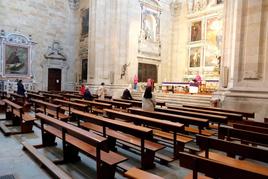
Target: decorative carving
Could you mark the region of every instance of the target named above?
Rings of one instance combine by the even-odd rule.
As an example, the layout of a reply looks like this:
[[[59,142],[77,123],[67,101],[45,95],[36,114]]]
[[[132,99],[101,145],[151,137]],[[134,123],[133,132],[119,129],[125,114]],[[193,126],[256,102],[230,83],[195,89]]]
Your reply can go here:
[[[125,76],[127,71],[127,67],[131,64],[129,62],[128,64],[125,64],[122,66],[121,77],[122,80],[123,76]]]
[[[76,10],[80,7],[79,6],[80,0],[67,0],[69,1],[69,5],[71,9]]]
[[[170,4],[170,10],[172,15],[175,16],[179,15],[181,11],[182,6],[182,2],[179,0],[173,0]]]
[[[61,43],[57,41],[53,41],[52,46],[49,46],[47,52],[44,56],[46,59],[52,59],[61,60],[65,61],[66,59],[66,58],[62,51],[63,51],[63,49],[60,44]]]
[[[250,70],[252,71],[245,71],[244,74],[243,79],[246,80],[259,80],[261,78],[261,74],[254,70]]]
[[[141,5],[141,25],[139,42],[138,53],[139,51],[139,56],[146,56],[146,58],[153,58],[151,59],[159,58],[161,55],[160,31],[160,18],[161,10],[158,1],[148,0],[142,0],[140,1]]]
[[[189,15],[191,13],[195,13],[203,11],[211,7],[216,5],[221,4],[225,1],[223,0],[188,0],[188,11]]]

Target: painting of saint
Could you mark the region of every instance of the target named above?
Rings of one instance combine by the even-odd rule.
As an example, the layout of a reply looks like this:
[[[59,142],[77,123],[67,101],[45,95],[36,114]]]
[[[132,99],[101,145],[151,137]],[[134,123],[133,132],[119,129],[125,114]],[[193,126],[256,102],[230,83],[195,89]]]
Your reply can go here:
[[[192,22],[191,27],[191,42],[198,41],[202,40],[201,39],[202,33],[202,22],[200,21],[196,21],[198,22]]]
[[[222,40],[222,32],[223,24],[222,19],[215,17],[216,18],[211,18],[207,20],[207,27],[206,38],[209,45],[217,47],[219,49],[221,48]]]
[[[192,47],[194,48],[190,48],[190,60],[189,58],[190,62],[190,67],[200,67],[201,60],[202,48],[200,47]]]
[[[6,45],[5,48],[5,74],[16,75],[27,75],[28,73],[28,48],[24,47],[10,45]]]

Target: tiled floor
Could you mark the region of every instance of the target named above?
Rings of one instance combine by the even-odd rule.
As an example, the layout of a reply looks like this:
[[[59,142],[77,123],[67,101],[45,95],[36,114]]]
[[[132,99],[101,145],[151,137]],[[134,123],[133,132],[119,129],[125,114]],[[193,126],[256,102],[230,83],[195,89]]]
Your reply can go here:
[[[34,133],[29,134],[17,135],[6,137],[0,131],[0,176],[8,174],[13,174],[16,179],[23,179],[36,178],[41,179],[50,178],[46,171],[39,167],[35,160],[26,152],[22,150],[21,142],[26,141],[31,144],[41,144],[41,136],[39,128],[34,128]],[[67,165],[60,165],[60,167],[74,178],[80,179],[81,178],[95,178],[96,174],[95,169],[95,161],[87,157],[82,154],[80,154],[82,160],[80,162],[65,164]],[[171,163],[167,166],[161,165],[156,162],[156,168],[149,171],[165,178],[170,179],[176,179],[183,178],[189,171],[178,166],[180,165],[178,160]],[[59,139],[57,148],[53,147],[38,150],[50,159],[61,158],[61,142]],[[127,164],[131,166],[135,166],[139,167],[139,156],[125,150],[119,148],[118,152],[128,157]],[[116,172],[116,178],[120,179],[125,177]]]

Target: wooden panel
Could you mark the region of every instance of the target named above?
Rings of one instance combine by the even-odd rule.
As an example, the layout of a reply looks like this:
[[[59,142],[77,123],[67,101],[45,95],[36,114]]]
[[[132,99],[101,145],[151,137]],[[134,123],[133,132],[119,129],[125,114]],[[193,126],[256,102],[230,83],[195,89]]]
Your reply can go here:
[[[48,69],[48,91],[61,91],[61,69],[57,69],[52,68]]]

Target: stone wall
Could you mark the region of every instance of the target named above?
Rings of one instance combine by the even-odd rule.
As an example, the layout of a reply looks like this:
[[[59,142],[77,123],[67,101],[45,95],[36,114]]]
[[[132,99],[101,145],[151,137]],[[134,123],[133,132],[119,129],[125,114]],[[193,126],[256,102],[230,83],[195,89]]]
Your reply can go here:
[[[0,29],[4,30],[7,33],[16,32],[16,31],[26,35],[26,36],[31,35],[33,41],[37,43],[33,48],[32,55],[32,73],[37,89],[41,89],[46,90],[47,86],[47,69],[41,66],[46,60],[43,55],[47,52],[48,46],[52,45],[53,41],[57,41],[60,42],[67,60],[67,65],[68,67],[62,75],[62,89],[73,89],[73,83],[75,78],[74,73],[75,69],[73,67],[75,57],[77,56],[76,47],[78,42],[75,38],[76,31],[75,24],[77,19],[75,13],[75,11],[70,9],[68,1],[64,0],[48,0],[44,1],[28,0],[20,1],[22,0],[2,0],[0,3]]]
[[[256,113],[256,120],[263,121],[263,118],[268,116],[267,112],[268,102],[268,73],[267,69],[268,65],[267,44],[267,33],[268,29],[267,25],[268,5],[268,1],[264,0],[239,0],[235,1],[229,0],[225,0],[225,30],[223,67],[221,81],[221,88],[218,93],[222,95],[223,102],[223,106],[226,107],[251,111]]]

